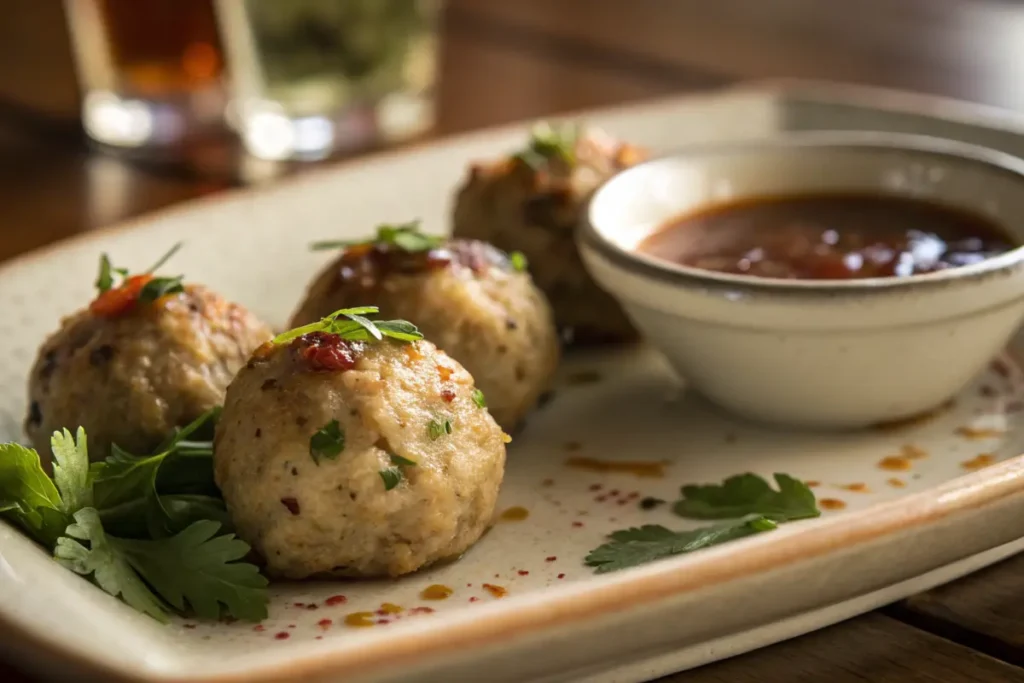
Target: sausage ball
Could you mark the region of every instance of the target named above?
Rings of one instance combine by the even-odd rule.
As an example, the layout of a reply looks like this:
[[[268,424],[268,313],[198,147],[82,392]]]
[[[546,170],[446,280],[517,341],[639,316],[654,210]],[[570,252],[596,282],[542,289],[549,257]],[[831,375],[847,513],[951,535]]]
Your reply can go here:
[[[505,253],[485,243],[471,240],[444,241],[422,234],[411,226],[381,227],[376,241],[345,248],[341,255],[317,276],[291,322],[294,327],[315,321],[337,309],[364,304],[378,306],[385,316],[407,319],[467,369],[484,394],[491,413],[498,423],[511,432],[548,388],[559,359],[559,343],[550,308],[542,293],[535,287],[522,262],[513,263]]]
[[[549,127],[535,129],[528,148],[519,154],[488,165],[472,165],[469,176],[456,194],[453,236],[487,241],[506,251],[520,251],[528,258],[532,277],[551,303],[556,322],[567,338],[582,344],[633,340],[638,335],[617,302],[600,288],[585,269],[574,240],[574,233],[593,191],[612,175],[642,159],[643,155],[638,149],[611,139],[595,129],[555,131]]]
[[[144,277],[102,294],[88,308],[63,320],[60,328],[43,343],[29,378],[29,410],[24,429],[40,454],[50,454],[50,438],[55,429],[84,427],[88,435],[90,459],[101,460],[108,455],[112,442],[131,453],[147,453],[158,446],[176,427],[183,426],[223,401],[225,389],[255,348],[272,337],[272,331],[244,308],[200,286],[188,285],[150,301],[139,300]]]
[[[311,332],[290,342],[263,346],[230,386],[215,436],[214,473],[238,535],[264,557],[269,574],[284,578],[398,576],[467,551],[491,522],[504,470],[506,435],[475,398],[473,379],[462,366],[427,341],[404,343],[387,339],[374,343],[346,341],[334,333]]]

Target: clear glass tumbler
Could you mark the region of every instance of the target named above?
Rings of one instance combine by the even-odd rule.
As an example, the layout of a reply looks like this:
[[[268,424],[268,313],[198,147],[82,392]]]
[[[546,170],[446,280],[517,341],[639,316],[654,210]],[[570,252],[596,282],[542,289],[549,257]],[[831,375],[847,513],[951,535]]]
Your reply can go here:
[[[434,89],[437,65],[439,0],[216,0],[231,80],[231,103],[227,120],[237,129],[249,154],[267,160],[316,160],[333,153],[404,140],[426,131],[434,124]]]

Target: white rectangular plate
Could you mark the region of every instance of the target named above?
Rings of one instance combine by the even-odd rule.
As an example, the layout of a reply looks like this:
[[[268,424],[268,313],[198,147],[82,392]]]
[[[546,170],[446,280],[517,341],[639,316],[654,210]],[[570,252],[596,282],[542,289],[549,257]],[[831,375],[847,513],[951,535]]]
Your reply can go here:
[[[395,581],[274,584],[270,619],[260,625],[179,620],[164,627],[134,612],[65,570],[11,528],[0,525],[0,644],[27,667],[58,680],[90,675],[109,680],[156,681],[571,681],[640,681],[762,646],[841,620],[971,571],[1020,550],[1024,527],[1024,462],[1014,457],[1024,449],[1024,344],[1019,341],[947,410],[925,421],[897,429],[840,435],[789,434],[735,422],[685,393],[658,356],[645,348],[573,355],[565,364],[554,400],[539,410],[512,445],[500,507],[523,506],[530,515],[520,522],[501,521],[460,561]],[[282,324],[325,257],[304,248],[313,239],[362,237],[377,224],[421,216],[428,231],[446,231],[453,191],[471,160],[491,158],[521,146],[526,126],[513,126],[386,154],[305,175],[265,190],[230,193],[72,240],[3,265],[0,273],[0,440],[20,440],[26,375],[37,345],[62,316],[88,301],[99,251],[109,251],[117,263],[147,263],[178,239],[187,243],[175,262],[188,276],[238,300],[275,325]],[[771,136],[781,131],[830,128],[898,130],[945,136],[1024,154],[1024,123],[1007,114],[927,97],[815,84],[761,85],[580,114],[587,121],[656,152],[707,141]],[[791,524],[775,532],[611,575],[594,576],[581,560],[611,530],[647,522],[685,528],[665,507],[644,512],[636,502],[647,495],[672,500],[683,483],[716,481],[743,472],[784,472],[817,483],[817,496],[843,502],[817,520]],[[566,468],[569,442],[577,455],[616,460],[669,460],[663,479]],[[909,443],[927,453],[906,471],[884,471],[877,464]],[[446,601],[424,601],[419,591],[435,582],[455,589]],[[346,616],[369,611],[372,628],[346,626]],[[984,438],[968,438],[956,430],[966,425],[991,429]],[[400,614],[375,614],[386,601],[402,607]],[[584,385],[570,380],[582,371],[600,378]],[[973,472],[981,454],[991,455],[994,464]],[[485,583],[508,590],[497,599]]]

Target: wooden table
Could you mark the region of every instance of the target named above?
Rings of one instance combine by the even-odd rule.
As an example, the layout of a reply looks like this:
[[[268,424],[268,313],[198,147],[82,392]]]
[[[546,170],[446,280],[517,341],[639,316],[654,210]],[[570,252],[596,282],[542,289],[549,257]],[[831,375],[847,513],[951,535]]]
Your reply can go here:
[[[814,77],[918,90],[1024,110],[1024,5],[1006,0],[862,0],[857,4],[808,0],[521,0],[509,4],[483,0],[452,0],[446,16],[439,135],[562,111],[776,76]],[[949,585],[810,635],[666,679],[686,683],[1024,682],[1024,554]],[[0,260],[53,241],[236,184],[233,180],[201,177],[183,167],[142,168],[89,151],[75,125],[0,101]],[[37,78],[46,63],[16,64],[9,41],[0,47],[0,65],[31,84],[36,102],[59,102],[59,79]],[[14,682],[32,680],[0,663],[0,680]],[[53,21],[38,21],[40,30],[53,30]],[[31,0],[16,0],[15,6],[25,9]],[[60,50],[46,52],[53,59],[61,58]]]

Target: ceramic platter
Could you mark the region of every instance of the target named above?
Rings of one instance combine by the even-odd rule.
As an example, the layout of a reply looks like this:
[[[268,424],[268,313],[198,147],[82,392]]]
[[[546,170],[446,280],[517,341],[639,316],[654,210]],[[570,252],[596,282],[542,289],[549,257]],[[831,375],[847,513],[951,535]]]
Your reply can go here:
[[[270,618],[260,625],[177,620],[167,627],[142,616],[65,570],[13,529],[0,525],[0,644],[27,667],[54,680],[211,681],[642,681],[768,644],[841,620],[964,574],[1024,548],[1024,438],[1024,340],[1009,347],[952,405],[918,422],[841,435],[787,433],[742,423],[713,409],[688,392],[657,354],[643,346],[573,355],[562,365],[554,394],[511,444],[499,509],[508,512],[462,560],[395,581],[273,584]],[[108,250],[116,263],[147,264],[178,239],[186,241],[175,266],[280,326],[327,255],[307,251],[310,240],[361,237],[377,224],[421,216],[428,231],[445,232],[454,189],[469,162],[505,153],[523,144],[525,125],[516,125],[342,165],[263,190],[222,195],[52,247],[6,264],[0,270],[0,426],[1,440],[21,440],[26,375],[37,345],[62,316],[88,301],[99,252]],[[1024,150],[1024,125],[998,113],[916,96],[778,83],[580,115],[624,139],[662,151],[697,142],[773,135],[786,130],[816,128],[903,130],[953,137],[1019,153]],[[683,483],[713,482],[744,472],[783,472],[813,482],[824,516],[701,552],[598,577],[581,560],[611,530],[646,523],[687,528],[663,506],[646,511],[637,503],[646,496],[672,500]],[[446,600],[424,600],[419,594],[432,583],[453,589]],[[586,468],[587,462],[647,463],[610,472]]]

